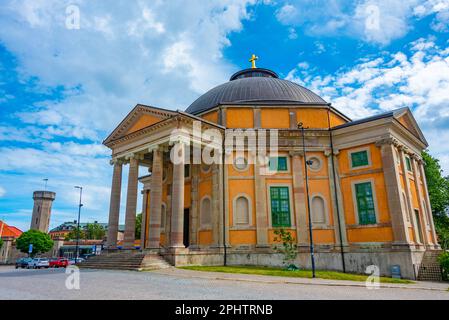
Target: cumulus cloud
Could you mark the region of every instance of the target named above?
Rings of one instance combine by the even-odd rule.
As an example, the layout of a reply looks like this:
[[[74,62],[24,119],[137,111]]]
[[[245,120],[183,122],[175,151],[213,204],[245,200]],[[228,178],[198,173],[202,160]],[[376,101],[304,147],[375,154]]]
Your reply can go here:
[[[432,38],[418,40],[410,44],[406,52],[384,53],[370,59],[364,59],[352,67],[340,70],[334,75],[318,75],[312,67],[305,69],[300,65],[288,74],[287,79],[297,82],[310,88],[347,115],[355,119],[402,107],[411,107],[430,144],[430,150],[442,158],[442,164],[446,173],[449,173],[449,163],[446,158],[449,153],[449,147],[446,142],[449,137],[449,51],[447,47],[442,48],[435,45]]]
[[[46,95],[41,101],[15,108],[0,124],[0,151],[2,158],[0,165],[0,176],[2,183],[8,184],[8,212],[19,212],[26,205],[32,209],[31,191],[42,188],[42,178],[50,178],[48,187],[57,193],[52,221],[61,221],[67,218],[76,206],[76,192],[73,185],[84,185],[84,219],[107,220],[111,169],[108,163],[110,151],[100,143],[136,103],[142,103],[170,109],[185,109],[198,95],[223,81],[238,68],[222,58],[222,50],[230,45],[229,34],[242,30],[242,21],[250,18],[249,6],[256,4],[256,0],[234,0],[214,1],[190,0],[187,6],[183,1],[140,1],[36,0],[5,0],[0,7],[0,44],[13,56],[18,80],[29,92]],[[69,4],[80,10],[80,28],[66,28],[67,10]],[[14,97],[7,94],[0,82],[0,104]],[[123,179],[126,188],[126,170]]]
[[[449,0],[410,0],[406,1],[400,0],[368,0],[356,1],[334,0],[292,0],[283,4],[276,12],[276,17],[279,22],[289,27],[296,26],[301,26],[306,34],[313,36],[348,36],[384,46],[397,39],[402,37],[412,30],[412,21],[433,15],[431,26],[435,31],[444,32],[449,31]]]

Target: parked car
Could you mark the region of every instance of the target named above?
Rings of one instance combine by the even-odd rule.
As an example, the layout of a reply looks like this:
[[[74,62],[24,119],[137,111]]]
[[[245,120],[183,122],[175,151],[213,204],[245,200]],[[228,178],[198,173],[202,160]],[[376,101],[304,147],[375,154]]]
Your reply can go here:
[[[79,257],[77,258],[76,259],[77,261],[75,262],[75,258],[73,258],[69,259],[69,265],[75,265],[73,264],[78,263],[85,261],[86,259]]]
[[[21,268],[27,268],[27,267],[29,263],[29,262],[33,260],[32,258],[21,258],[16,261],[15,266],[16,269]]]
[[[43,268],[49,268],[49,259],[45,258],[35,258],[31,261],[29,262],[27,267],[30,268],[38,269]]]
[[[49,267],[52,268],[58,268],[62,267],[65,268],[69,265],[69,261],[68,259],[63,257],[58,257],[60,258],[54,258],[49,261]]]

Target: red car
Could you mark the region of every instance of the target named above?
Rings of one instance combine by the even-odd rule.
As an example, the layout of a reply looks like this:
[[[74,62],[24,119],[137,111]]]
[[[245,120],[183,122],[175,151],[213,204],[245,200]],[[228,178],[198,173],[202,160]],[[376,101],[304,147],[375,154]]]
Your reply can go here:
[[[62,267],[65,268],[69,265],[69,261],[67,258],[59,257],[60,258],[55,258],[50,260],[49,265],[50,268],[58,268]]]

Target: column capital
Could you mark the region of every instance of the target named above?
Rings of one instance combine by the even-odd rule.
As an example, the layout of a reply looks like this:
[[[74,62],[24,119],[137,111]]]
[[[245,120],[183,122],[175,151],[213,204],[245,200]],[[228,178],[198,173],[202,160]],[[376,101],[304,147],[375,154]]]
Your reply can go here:
[[[376,141],[375,145],[378,147],[381,147],[383,145],[392,145],[396,146],[396,147],[400,145],[399,141],[396,139],[392,137],[386,137],[381,139],[377,141]]]
[[[291,150],[290,152],[289,150],[289,155],[292,157],[298,156],[300,157],[304,157],[304,152],[301,150]]]
[[[144,154],[138,153],[132,153],[125,155],[125,159],[128,160],[134,159],[137,160],[143,160],[144,158]]]
[[[179,137],[170,138],[169,145],[172,146],[178,144],[183,144],[187,146],[189,146],[191,142],[189,138],[187,137],[181,136],[177,136]]]
[[[125,161],[124,159],[120,158],[114,158],[110,160],[110,165],[123,165]]]

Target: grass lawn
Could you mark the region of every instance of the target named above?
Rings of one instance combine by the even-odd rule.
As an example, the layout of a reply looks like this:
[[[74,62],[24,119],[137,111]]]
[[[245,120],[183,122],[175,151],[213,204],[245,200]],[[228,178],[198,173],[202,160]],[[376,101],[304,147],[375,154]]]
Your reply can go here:
[[[184,267],[180,267],[181,269],[201,271],[230,273],[263,275],[272,276],[307,278],[312,278],[312,272],[309,270],[305,270],[289,271],[285,269],[272,267],[252,266],[188,266]],[[367,280],[367,275],[345,273],[334,271],[330,271],[316,270],[316,277],[323,279],[340,280],[361,281],[363,282]],[[381,277],[379,281],[385,283],[409,284],[414,282],[410,280],[389,278],[387,277]]]

